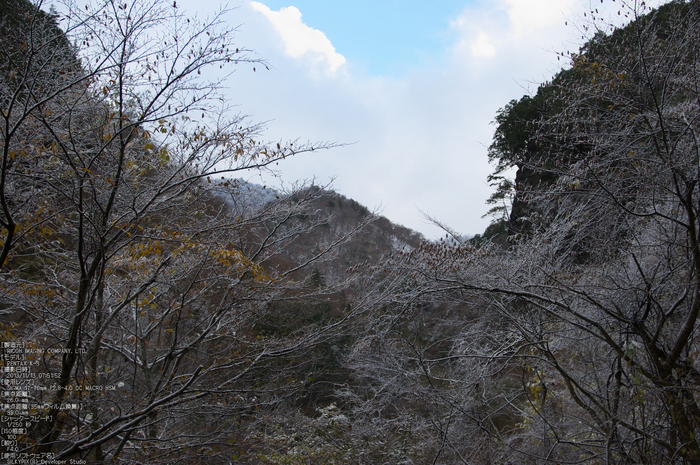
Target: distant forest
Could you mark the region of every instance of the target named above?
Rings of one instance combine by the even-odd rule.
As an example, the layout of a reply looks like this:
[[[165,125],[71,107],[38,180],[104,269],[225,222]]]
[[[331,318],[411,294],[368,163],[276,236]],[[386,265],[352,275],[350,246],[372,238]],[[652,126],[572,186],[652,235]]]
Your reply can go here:
[[[430,241],[324,186],[304,183],[282,192],[244,182],[244,176],[313,150],[332,149],[333,144],[267,143],[261,126],[234,114],[209,70],[266,64],[237,43],[222,14],[204,21],[189,16],[173,2],[161,0],[95,0],[86,5],[62,4],[60,11],[29,0],[0,0],[0,387],[0,463],[171,464],[700,464],[700,1],[674,1],[655,9],[619,1],[619,14],[630,21],[618,29],[605,24],[593,7],[583,28],[591,36],[577,53],[563,56],[569,64],[533,94],[509,102],[494,116],[496,131],[487,155],[495,169],[487,180],[495,189],[485,208],[494,220],[484,233],[468,239],[450,231],[444,240]]]

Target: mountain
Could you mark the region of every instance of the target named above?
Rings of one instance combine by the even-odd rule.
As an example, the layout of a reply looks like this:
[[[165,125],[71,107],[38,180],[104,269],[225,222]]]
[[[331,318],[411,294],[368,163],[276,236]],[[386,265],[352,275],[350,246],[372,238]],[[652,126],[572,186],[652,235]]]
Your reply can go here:
[[[315,198],[299,214],[300,218],[314,219],[320,223],[311,230],[295,238],[286,249],[286,253],[276,257],[276,261],[285,260],[290,264],[299,262],[312,253],[319,254],[328,248],[329,254],[313,266],[314,274],[321,272],[324,280],[330,283],[338,283],[344,279],[346,270],[364,262],[375,263],[397,252],[410,252],[426,239],[419,233],[403,226],[393,223],[385,217],[373,214],[368,208],[336,192],[316,186],[311,186],[299,192],[285,193],[240,179],[232,180],[225,189],[214,190],[218,198],[222,199],[230,209],[241,214],[255,214],[275,202],[293,201],[308,195]],[[343,235],[347,237],[336,244]]]
[[[222,115],[211,126],[191,120],[192,109],[207,115],[219,110],[217,82],[204,79],[213,67],[259,60],[231,42],[234,35],[219,16],[203,23],[183,16],[173,1],[83,3],[61,22],[41,9],[41,3],[10,0],[0,3],[0,81],[2,181],[0,187],[0,338],[3,348],[29,347],[33,354],[15,353],[12,363],[37,380],[30,389],[9,391],[19,401],[0,405],[2,430],[20,417],[23,429],[6,446],[63,461],[81,458],[92,463],[229,463],[251,448],[251,464],[269,439],[255,440],[269,430],[264,422],[294,414],[314,416],[316,407],[327,407],[336,387],[350,380],[343,358],[355,336],[347,323],[364,310],[353,298],[361,292],[361,281],[351,269],[418,246],[421,235],[376,216],[353,200],[314,185],[288,192],[278,192],[239,180],[212,181],[236,173],[250,173],[291,156],[317,149],[325,144],[261,144],[258,127],[235,115]],[[19,404],[33,413],[31,422],[16,413]],[[71,27],[67,36],[56,24]],[[7,460],[22,460],[13,451]]]
[[[571,55],[571,66],[561,70],[549,81],[539,86],[535,95],[526,95],[505,105],[495,117],[496,130],[488,153],[489,159],[496,167],[488,180],[496,190],[487,203],[494,206],[489,213],[495,218],[483,236],[488,238],[510,236],[531,232],[533,226],[541,226],[553,213],[551,205],[547,205],[538,195],[561,180],[561,173],[575,164],[586,160],[595,144],[585,133],[606,130],[602,125],[604,121],[599,116],[612,107],[619,98],[614,87],[624,89],[628,86],[643,86],[646,72],[651,80],[657,79],[658,95],[651,91],[644,97],[645,101],[636,103],[635,114],[640,114],[648,108],[687,99],[682,93],[664,91],[663,74],[668,71],[675,74],[674,80],[687,78],[675,62],[692,61],[692,50],[669,50],[665,49],[689,30],[690,13],[698,6],[696,1],[671,1],[657,8],[635,16],[635,20],[607,34],[600,30],[580,48],[578,53]],[[637,68],[631,62],[638,59],[629,52],[642,44],[658,53],[671,53],[668,70],[658,67],[653,69]],[[585,90],[593,95],[586,102],[588,114],[573,115],[569,111],[580,103],[572,100],[574,95]],[[510,180],[506,173],[516,168],[515,178]],[[624,69],[628,65],[633,69],[627,73]],[[576,131],[572,130],[571,124],[577,124]],[[610,84],[612,75],[618,78]],[[606,81],[610,87],[602,87]],[[633,106],[631,102],[622,104]]]
[[[240,179],[220,182],[222,188],[218,190],[213,190],[214,194],[227,203],[232,210],[241,213],[246,213],[250,214],[258,211],[270,202],[279,199],[281,194],[272,189]],[[223,184],[226,184],[226,188],[223,188]]]

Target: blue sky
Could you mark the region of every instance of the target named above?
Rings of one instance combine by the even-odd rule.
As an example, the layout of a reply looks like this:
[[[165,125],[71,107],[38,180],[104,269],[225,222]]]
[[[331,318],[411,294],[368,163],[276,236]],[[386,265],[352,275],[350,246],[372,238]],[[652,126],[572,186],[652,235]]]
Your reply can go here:
[[[293,5],[302,12],[304,23],[313,28],[322,30],[338,51],[354,64],[365,69],[370,75],[399,76],[414,66],[428,65],[440,59],[454,38],[454,31],[450,31],[450,22],[470,3],[463,0],[364,0],[342,1],[304,0],[290,2],[285,0],[272,0],[262,2],[274,11]]]
[[[533,92],[565,64],[557,59],[557,52],[577,51],[588,33],[583,29],[591,18],[582,14],[598,7],[602,17],[616,23],[625,16],[616,14],[625,0],[433,0],[429,1],[405,0],[233,0],[226,20],[232,25],[239,25],[237,43],[253,50],[270,64],[270,70],[241,66],[227,82],[226,98],[242,114],[249,115],[252,122],[265,122],[267,140],[331,141],[346,145],[330,150],[294,157],[280,164],[275,175],[250,173],[249,181],[276,187],[302,181],[329,184],[341,194],[354,199],[394,221],[421,232],[430,239],[445,234],[424,218],[423,211],[464,235],[482,233],[490,220],[481,216],[489,209],[484,203],[492,191],[485,180],[494,167],[488,165],[487,148],[492,139],[496,112],[511,100]],[[178,4],[191,14],[208,15],[219,6],[218,0],[178,0]]]

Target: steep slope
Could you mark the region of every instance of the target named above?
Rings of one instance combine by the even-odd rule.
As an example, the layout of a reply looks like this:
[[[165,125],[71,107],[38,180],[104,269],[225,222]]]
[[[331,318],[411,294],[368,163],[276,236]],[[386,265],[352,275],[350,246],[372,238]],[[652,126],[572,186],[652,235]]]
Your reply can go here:
[[[663,53],[663,43],[674,40],[685,28],[677,26],[698,5],[697,1],[672,1],[656,9],[638,15],[636,19],[623,27],[614,29],[609,35],[600,30],[571,57],[571,66],[560,71],[551,80],[540,85],[535,95],[526,95],[518,100],[513,100],[500,110],[495,119],[496,129],[488,155],[495,168],[488,180],[496,190],[487,203],[495,206],[488,212],[495,217],[485,235],[491,237],[500,234],[511,236],[526,233],[548,221],[547,215],[552,215],[552,206],[538,198],[538,193],[557,182],[565,168],[583,160],[589,155],[594,142],[572,135],[571,121],[562,116],[578,103],[570,101],[570,96],[583,86],[609,81],[616,63],[620,64],[631,59],[630,53],[641,40],[658,42],[659,53]],[[616,99],[601,88],[597,96],[585,102],[589,114],[578,119],[580,133],[604,129],[595,115],[604,113]],[[646,74],[662,76],[663,69],[646,69],[642,66],[635,72],[621,74],[618,78],[618,88],[631,85],[641,86]],[[643,105],[652,105],[655,98],[669,98],[662,90],[665,83],[657,82],[660,91],[656,97],[650,93]],[[677,65],[674,60],[693,60],[693,56],[681,57],[668,56],[672,67]],[[652,31],[653,37],[638,37],[641,30]],[[507,174],[512,169],[516,169],[515,178],[510,180]],[[675,99],[684,98],[676,94]],[[641,107],[635,110],[642,113]]]
[[[297,236],[288,246],[283,254],[275,257],[275,262],[279,264],[285,260],[290,264],[306,259],[315,254],[324,257],[314,267],[315,279],[319,279],[318,273],[322,273],[322,279],[328,283],[338,283],[344,279],[346,270],[363,262],[375,263],[398,251],[409,251],[417,247],[425,240],[421,234],[402,226],[393,223],[385,217],[375,215],[369,209],[355,201],[333,191],[316,186],[311,186],[305,190],[293,193],[285,193],[239,179],[228,181],[227,188],[213,191],[232,211],[242,215],[249,215],[258,212],[274,202],[287,200],[296,201],[308,194],[314,196],[314,200],[307,205],[296,217],[302,221],[321,220],[316,227],[302,235]],[[347,236],[343,241],[338,239]],[[328,250],[327,256],[322,255]]]

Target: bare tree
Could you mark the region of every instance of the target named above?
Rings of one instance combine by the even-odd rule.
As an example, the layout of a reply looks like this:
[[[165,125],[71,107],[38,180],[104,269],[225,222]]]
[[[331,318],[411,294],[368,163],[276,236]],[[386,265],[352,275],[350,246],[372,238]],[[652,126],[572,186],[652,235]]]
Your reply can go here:
[[[295,192],[263,205],[246,207],[235,173],[263,169],[289,156],[332,145],[266,144],[260,140],[260,127],[230,113],[218,92],[221,79],[205,80],[201,74],[242,63],[262,63],[233,42],[235,31],[225,28],[225,11],[205,20],[187,16],[173,3],[158,0],[106,1],[94,5],[64,4],[60,17],[42,13],[40,4],[17,2],[17,15],[3,14],[4,42],[1,86],[3,159],[0,202],[4,240],[2,254],[2,305],[8,322],[4,336],[42,349],[35,369],[45,380],[31,394],[32,411],[43,417],[20,442],[20,452],[52,454],[57,459],[88,457],[95,462],[141,459],[154,463],[194,462],[198,456],[228,463],[243,440],[235,432],[256,407],[274,406],[300,389],[298,356],[323,339],[346,315],[339,311],[321,324],[303,324],[274,333],[261,331],[260,322],[275,311],[274,302],[334,291],[309,284],[302,270],[323,259],[356,230],[338,236],[323,247],[281,262],[279,258],[293,240],[327,223],[328,218],[312,206],[323,191],[302,186]]]
[[[527,219],[532,228],[527,234],[511,237],[510,247],[435,244],[400,256],[377,270],[381,281],[374,294],[393,341],[403,339],[403,360],[393,372],[413,375],[416,385],[444,399],[441,408],[431,411],[441,416],[432,444],[442,438],[468,462],[500,460],[509,463],[700,463],[700,413],[698,401],[698,314],[700,310],[700,221],[697,66],[700,25],[698,2],[675,2],[649,14],[624,3],[621,9],[636,21],[610,35],[599,33],[572,59],[572,66],[547,89],[562,105],[537,119],[532,142],[545,149],[538,156],[525,161],[528,169],[549,181],[530,184],[522,194],[533,207]],[[442,317],[425,303],[442,301],[460,305],[463,312],[447,324],[453,330],[434,340],[405,322]],[[483,443],[471,441],[455,432],[467,428],[496,445],[486,454]],[[367,360],[356,364],[360,373],[370,373]],[[457,426],[447,430],[448,419]],[[436,452],[434,462],[445,460]]]

